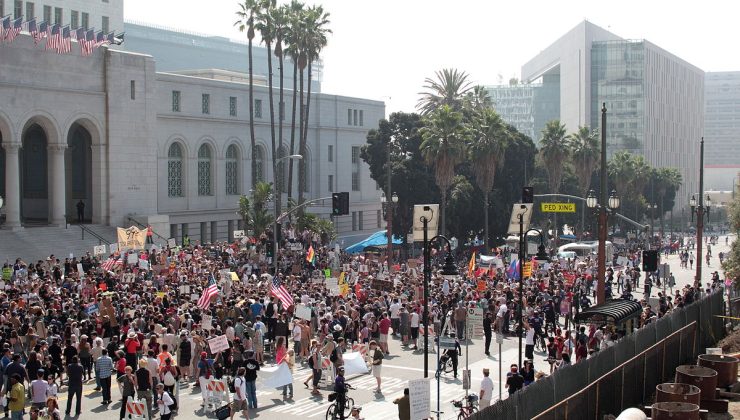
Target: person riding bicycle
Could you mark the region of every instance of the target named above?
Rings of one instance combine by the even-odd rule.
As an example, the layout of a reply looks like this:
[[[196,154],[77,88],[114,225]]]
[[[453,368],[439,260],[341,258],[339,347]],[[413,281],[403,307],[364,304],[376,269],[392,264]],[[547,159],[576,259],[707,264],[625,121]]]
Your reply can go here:
[[[450,337],[455,339],[455,349],[446,349],[440,357],[440,365],[438,368],[442,373],[444,370],[443,368],[447,361],[451,359],[453,367],[454,378],[457,378],[458,374],[458,358],[462,353],[460,344],[454,333],[450,333]]]
[[[334,386],[334,391],[336,394],[336,400],[337,408],[335,412],[340,420],[345,420],[344,414],[345,410],[346,398],[348,384],[345,383],[344,372],[345,371],[343,366],[339,366],[337,369],[337,375],[335,379]]]

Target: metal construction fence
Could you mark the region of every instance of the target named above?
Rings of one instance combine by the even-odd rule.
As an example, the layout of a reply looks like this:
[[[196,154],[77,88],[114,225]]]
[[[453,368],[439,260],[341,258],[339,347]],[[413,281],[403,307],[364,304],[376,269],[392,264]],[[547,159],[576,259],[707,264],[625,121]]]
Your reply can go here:
[[[475,420],[498,418],[514,420],[587,419],[597,419],[606,414],[618,414],[626,408],[640,405],[653,395],[657,384],[673,381],[676,367],[683,364],[694,364],[697,356],[723,337],[723,320],[715,315],[723,315],[725,311],[723,290],[721,289],[683,308],[678,308],[662,318],[621,339],[617,344],[599,352],[593,357],[557,371],[470,417]]]

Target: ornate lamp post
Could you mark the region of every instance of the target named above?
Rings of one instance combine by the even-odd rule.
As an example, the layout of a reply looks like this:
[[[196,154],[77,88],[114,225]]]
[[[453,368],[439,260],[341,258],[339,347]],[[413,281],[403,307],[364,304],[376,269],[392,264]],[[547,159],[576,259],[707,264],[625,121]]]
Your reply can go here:
[[[618,209],[622,201],[615,190],[612,190],[607,199],[606,190],[602,193],[605,203],[600,204],[594,191],[590,190],[586,199],[586,204],[588,208],[597,209],[599,213],[599,236],[598,257],[597,292],[597,304],[602,304],[605,300],[605,284],[606,262],[606,242],[608,229],[607,226],[607,215],[609,211]],[[606,189],[605,183],[605,178],[602,182],[602,188]]]
[[[387,247],[387,260],[389,273],[391,268],[393,252],[392,247],[392,227],[393,207],[397,204],[399,199],[396,193],[394,191],[391,197],[390,201],[388,201],[385,191],[381,191],[381,201],[383,209],[385,213],[387,226],[386,225]]]

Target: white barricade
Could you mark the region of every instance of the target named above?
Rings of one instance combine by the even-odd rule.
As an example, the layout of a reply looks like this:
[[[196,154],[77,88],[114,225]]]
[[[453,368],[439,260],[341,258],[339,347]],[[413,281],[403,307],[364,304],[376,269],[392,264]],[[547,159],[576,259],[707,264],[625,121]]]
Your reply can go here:
[[[145,400],[138,400],[128,399],[126,403],[126,411],[125,409],[126,418],[131,419],[142,419],[149,420],[149,416]]]
[[[335,372],[334,365],[329,358],[322,358],[321,372],[322,372],[321,380],[319,386],[333,387],[335,378]]]
[[[221,406],[230,402],[230,395],[226,379],[219,380],[215,379],[208,380],[206,390],[207,399],[205,407],[207,411],[214,411]]]

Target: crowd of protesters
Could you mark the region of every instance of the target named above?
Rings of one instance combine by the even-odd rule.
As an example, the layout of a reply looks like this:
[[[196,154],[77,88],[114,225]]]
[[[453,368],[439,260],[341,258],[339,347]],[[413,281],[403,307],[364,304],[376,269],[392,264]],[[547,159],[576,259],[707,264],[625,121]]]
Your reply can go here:
[[[53,419],[61,416],[56,396],[63,391],[67,396],[65,415],[80,414],[83,385],[94,383],[101,405],[109,406],[120,399],[119,418],[125,417],[125,402],[130,398],[145,399],[149,412],[167,420],[177,411],[177,389],[187,386],[200,387],[205,405],[208,378],[235,378],[232,418],[240,411],[245,418],[257,407],[256,380],[264,363],[287,363],[292,370],[301,365],[313,370],[304,385],[320,396],[321,358],[329,358],[340,373],[344,354],[356,342],[370,345],[369,360],[380,392],[382,357],[390,353],[388,342],[394,336],[404,348],[415,350],[422,326],[422,261],[410,258],[389,268],[377,254],[347,255],[321,243],[319,236],[306,232],[283,235],[293,243],[282,242],[275,275],[267,238],[210,244],[187,243],[175,248],[157,247],[108,255],[61,259],[53,255],[35,262],[16,261],[5,265],[3,287],[0,291],[0,393],[6,398],[4,410],[15,419],[40,411]],[[536,268],[524,282],[523,300],[518,293],[519,278],[504,268],[481,267],[464,271],[456,281],[432,274],[429,325],[442,334],[456,334],[458,340],[465,340],[466,307],[477,306],[485,309],[485,351],[488,355],[492,332],[517,334],[516,314],[520,304],[525,314],[522,331],[527,343],[527,359],[532,360],[536,343],[549,359],[553,370],[580,360],[619,339],[619,330],[574,325],[572,315],[580,308],[589,307],[594,291],[593,261],[556,260]],[[640,282],[639,255],[634,253],[626,266],[610,268],[607,274],[608,294],[628,298]],[[643,298],[642,325],[696,299],[702,291],[687,287],[659,295],[657,308]],[[207,340],[225,334],[230,348],[213,355]],[[523,374],[522,386],[535,380],[533,366],[511,367]],[[310,308],[310,316],[300,318],[295,315],[298,303]],[[326,277],[343,279],[339,289],[327,286]],[[283,398],[290,399],[293,395],[292,384],[283,389]],[[507,253],[498,251],[505,268],[509,263]],[[212,296],[206,293],[214,282],[217,290]],[[660,276],[649,273],[645,284]],[[283,287],[290,299],[274,290]],[[510,392],[517,391],[516,378]]]

